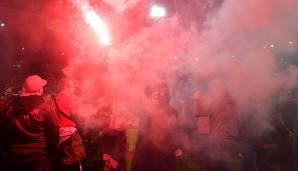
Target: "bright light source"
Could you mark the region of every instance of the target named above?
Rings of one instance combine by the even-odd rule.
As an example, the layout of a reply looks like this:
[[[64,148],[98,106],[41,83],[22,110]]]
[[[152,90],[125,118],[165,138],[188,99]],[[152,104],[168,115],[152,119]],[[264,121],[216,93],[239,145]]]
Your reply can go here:
[[[151,8],[150,12],[150,16],[154,18],[161,18],[166,16],[166,11],[164,7],[157,5],[153,5]]]
[[[91,27],[94,31],[94,32],[98,34],[100,38],[100,42],[105,45],[110,45],[111,43],[110,35],[109,34],[108,29],[105,22],[104,21],[94,10],[86,8],[82,8],[84,17],[86,23],[91,26]]]
[[[5,23],[1,23],[0,26],[3,27],[5,26]]]
[[[290,44],[288,45],[293,45],[293,42],[291,41],[287,42]]]

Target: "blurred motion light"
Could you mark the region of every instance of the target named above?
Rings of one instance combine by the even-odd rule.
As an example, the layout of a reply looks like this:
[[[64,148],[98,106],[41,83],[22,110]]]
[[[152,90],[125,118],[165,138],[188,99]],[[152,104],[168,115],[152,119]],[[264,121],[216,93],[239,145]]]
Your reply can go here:
[[[92,28],[94,32],[98,34],[100,38],[100,42],[105,45],[110,45],[111,43],[110,35],[109,34],[106,23],[104,21],[94,10],[86,8],[83,8],[85,22]]]
[[[153,18],[161,18],[166,16],[166,11],[164,7],[157,5],[153,5],[150,10],[150,16]]]

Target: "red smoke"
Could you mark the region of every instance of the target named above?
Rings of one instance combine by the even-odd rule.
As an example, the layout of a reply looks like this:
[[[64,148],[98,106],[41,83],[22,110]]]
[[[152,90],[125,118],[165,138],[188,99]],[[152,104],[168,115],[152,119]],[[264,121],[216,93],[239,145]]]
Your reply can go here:
[[[67,65],[62,72],[72,81],[72,92],[79,101],[77,113],[85,119],[84,127],[92,126],[100,121],[95,119],[96,114],[103,108],[112,106],[115,113],[128,118],[136,114],[136,110],[142,107],[145,86],[153,82],[162,80],[168,83],[171,91],[175,95],[172,99],[178,107],[182,105],[183,98],[192,94],[194,90],[198,90],[209,97],[214,104],[218,100],[216,91],[217,87],[224,88],[235,102],[235,107],[240,114],[253,113],[259,126],[255,132],[271,126],[266,122],[270,115],[272,100],[281,90],[290,90],[295,84],[297,80],[297,68],[293,65],[280,67],[279,58],[285,51],[289,53],[297,52],[297,32],[297,3],[293,0],[282,1],[278,0],[249,0],[241,2],[237,0],[226,0],[202,22],[192,20],[180,14],[178,8],[175,16],[154,21],[148,21],[147,15],[148,1],[120,1],[123,3],[114,3],[114,1],[105,0],[98,5],[94,2],[80,1],[88,4],[105,19],[111,28],[112,46],[104,47],[99,44],[94,33],[90,27],[84,23],[83,16],[73,3],[60,4],[61,0],[42,8],[47,25],[41,25],[25,22],[24,26],[36,30],[28,35],[32,48],[44,48],[42,43],[46,43],[52,39],[45,39],[46,36],[53,37],[59,40],[57,46],[59,53],[55,54],[52,60],[62,58],[67,61]],[[174,87],[181,74],[193,77],[193,84],[185,89]],[[30,15],[25,16],[19,15],[21,21],[30,21],[33,17],[41,20],[40,16]],[[288,41],[294,42],[290,48]]]
[[[203,30],[197,30],[196,23],[187,28],[180,24],[185,19],[177,15],[172,17],[153,22],[151,26],[143,27],[138,31],[119,42],[109,47],[104,48],[94,42],[90,42],[93,33],[84,28],[82,30],[75,27],[78,41],[78,48],[72,57],[67,68],[67,75],[75,81],[74,88],[80,99],[87,100],[86,105],[94,104],[96,100],[104,99],[107,95],[123,107],[129,109],[143,98],[143,87],[151,82],[162,79],[169,83],[170,87],[174,85],[177,75],[187,72],[194,76],[197,85],[188,89],[199,89],[201,83],[206,84],[212,97],[212,87],[219,85],[227,90],[235,101],[236,107],[240,113],[254,111],[262,127],[268,127],[266,123],[270,113],[272,99],[279,91],[289,89],[294,85],[296,77],[296,68],[291,66],[280,71],[277,52],[281,47],[271,48],[270,45],[290,38],[293,33],[288,31],[288,25],[291,25],[293,17],[288,17],[296,7],[293,1],[289,0],[283,2],[277,1],[256,1],[252,0],[241,3],[234,0],[226,0],[218,10],[210,14],[203,24]],[[87,110],[80,114],[88,116],[98,109]],[[181,96],[175,101],[182,101]],[[110,20],[111,26],[114,20]],[[182,90],[171,90],[178,92]],[[129,10],[134,8],[129,6]]]

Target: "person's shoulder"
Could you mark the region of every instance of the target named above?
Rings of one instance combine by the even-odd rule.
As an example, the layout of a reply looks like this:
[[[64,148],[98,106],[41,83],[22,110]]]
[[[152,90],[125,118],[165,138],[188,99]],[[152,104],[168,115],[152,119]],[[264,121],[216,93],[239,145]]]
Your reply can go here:
[[[40,106],[40,108],[47,111],[52,110],[56,107],[55,106],[53,99],[50,97],[43,97],[43,101],[44,101]]]

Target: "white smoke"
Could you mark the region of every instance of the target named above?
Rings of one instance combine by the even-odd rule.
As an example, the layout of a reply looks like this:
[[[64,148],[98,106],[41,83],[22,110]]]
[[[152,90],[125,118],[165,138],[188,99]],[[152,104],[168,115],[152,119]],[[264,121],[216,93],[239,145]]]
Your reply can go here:
[[[126,11],[126,10],[134,7],[140,0],[103,0],[103,2],[113,7],[116,12],[122,12]]]

